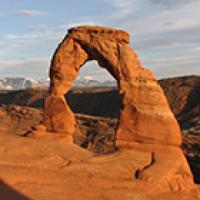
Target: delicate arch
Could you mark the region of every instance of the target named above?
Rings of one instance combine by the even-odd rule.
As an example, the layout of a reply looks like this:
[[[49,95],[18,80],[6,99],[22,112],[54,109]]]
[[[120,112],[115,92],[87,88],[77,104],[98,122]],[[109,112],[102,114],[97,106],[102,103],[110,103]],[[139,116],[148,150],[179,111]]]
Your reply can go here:
[[[69,89],[76,78],[81,67],[89,60],[97,60],[100,66],[106,68],[117,81],[119,93],[123,96],[118,125],[116,132],[116,143],[117,147],[134,146],[140,143],[154,144],[159,143],[179,146],[181,143],[181,136],[178,124],[169,107],[167,101],[161,88],[158,84],[152,73],[148,70],[143,68],[136,54],[129,46],[129,35],[126,31],[116,30],[110,28],[90,26],[81,26],[69,30],[67,35],[57,49],[52,59],[50,71],[50,77],[51,81],[50,88],[50,95],[45,99],[44,116],[44,123],[48,131],[65,133],[69,136],[73,135],[75,123],[74,116],[65,100],[64,95]]]

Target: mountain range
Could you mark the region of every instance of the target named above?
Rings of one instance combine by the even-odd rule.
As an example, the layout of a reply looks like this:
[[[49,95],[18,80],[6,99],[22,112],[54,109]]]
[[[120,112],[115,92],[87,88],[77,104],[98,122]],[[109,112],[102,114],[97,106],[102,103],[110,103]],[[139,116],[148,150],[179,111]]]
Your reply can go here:
[[[45,82],[39,81],[37,81],[31,78],[23,77],[5,77],[7,78],[0,79],[0,90],[21,90],[25,89],[30,88],[45,87]]]
[[[21,90],[31,88],[47,88],[49,85],[49,81],[48,79],[36,80],[31,78],[25,77],[5,77],[7,78],[0,79],[0,90]],[[112,80],[99,81],[91,79],[86,79],[82,78],[84,79],[79,79],[75,80],[73,85],[72,86],[73,89],[79,88],[83,88],[104,87],[116,87],[117,84],[116,81]]]

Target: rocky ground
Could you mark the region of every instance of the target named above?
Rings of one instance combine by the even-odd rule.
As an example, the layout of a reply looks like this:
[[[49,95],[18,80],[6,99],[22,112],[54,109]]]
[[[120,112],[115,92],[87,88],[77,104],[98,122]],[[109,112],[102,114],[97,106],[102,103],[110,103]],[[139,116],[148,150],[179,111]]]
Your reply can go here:
[[[68,101],[76,115],[77,125],[74,137],[75,143],[90,151],[86,151],[73,145],[68,147],[61,143],[49,141],[44,142],[39,140],[30,139],[23,139],[23,135],[32,127],[37,124],[42,120],[42,104],[47,91],[39,90],[26,90],[23,91],[4,93],[0,95],[0,158],[0,167],[4,174],[2,178],[6,183],[2,181],[0,185],[0,191],[4,191],[5,195],[11,194],[16,198],[9,199],[50,199],[46,195],[47,191],[53,190],[48,194],[54,199],[62,199],[65,195],[63,188],[68,186],[67,195],[71,195],[69,199],[111,199],[110,194],[114,195],[116,199],[175,199],[198,199],[196,191],[189,194],[165,191],[155,192],[155,190],[150,190],[146,193],[139,192],[144,185],[134,181],[129,177],[134,177],[135,170],[132,163],[134,160],[134,167],[140,164],[136,162],[146,162],[145,160],[147,155],[142,155],[144,161],[137,161],[138,152],[131,152],[131,156],[128,152],[117,153],[114,145],[115,131],[120,104],[120,98],[117,94],[116,90],[99,91],[72,91],[67,96]],[[160,81],[171,107],[179,122],[183,133],[183,143],[182,147],[194,174],[194,179],[198,184],[200,180],[200,108],[200,77],[191,77],[167,79]],[[14,191],[5,184],[10,184],[17,190],[24,194],[28,194],[30,196],[23,196]],[[119,157],[126,159],[122,163],[124,167],[116,167]],[[69,192],[73,184],[77,184],[77,193]],[[132,195],[134,190],[137,191],[134,196]],[[105,156],[100,156],[103,154],[110,154]],[[43,178],[44,182],[38,182]],[[103,171],[100,166],[104,166]],[[14,175],[19,172],[19,176]],[[119,175],[124,173],[124,177]],[[22,176],[25,181],[21,181]],[[91,181],[87,181],[89,176]],[[122,195],[122,194],[126,194],[126,198]],[[37,194],[33,192],[37,190]],[[74,158],[72,154],[76,155]]]
[[[114,199],[119,200],[123,199],[126,200],[132,199],[137,200],[165,200],[169,199],[174,200],[181,199],[185,200],[200,199],[197,188],[193,188],[184,190],[178,186],[173,186],[173,182],[170,184],[164,184],[161,178],[164,173],[167,177],[172,171],[162,171],[164,166],[158,166],[162,170],[158,170],[154,181],[149,182],[140,180],[136,175],[138,168],[141,168],[149,162],[149,153],[145,152],[132,150],[120,151],[113,154],[98,156],[76,145],[67,145],[59,141],[46,141],[38,139],[26,138],[21,138],[18,136],[0,133],[0,137],[0,174],[1,178],[0,185],[0,189],[1,199],[10,200],[26,200],[30,199],[53,200],[75,199],[80,200],[102,200],[106,199],[110,200]],[[164,161],[162,165],[167,165]],[[185,188],[190,187],[186,184]]]

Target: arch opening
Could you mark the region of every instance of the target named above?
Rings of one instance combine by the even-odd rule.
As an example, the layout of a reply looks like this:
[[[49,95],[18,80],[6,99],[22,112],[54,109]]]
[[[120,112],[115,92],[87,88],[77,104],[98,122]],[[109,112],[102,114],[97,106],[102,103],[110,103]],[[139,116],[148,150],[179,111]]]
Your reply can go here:
[[[106,67],[103,67],[99,65],[98,61],[94,60],[90,60],[80,67],[79,73],[75,81],[77,80],[84,79],[85,76],[91,76],[91,79],[94,79],[99,82],[103,82],[107,80],[114,82],[115,82],[115,86],[117,86],[117,83],[115,77],[108,71]]]
[[[66,95],[68,104],[74,113],[78,113],[90,115],[98,117],[118,118],[119,114],[120,106],[120,100],[117,87],[117,82],[107,70],[107,69],[99,66],[97,62],[93,61],[89,61],[83,65],[79,71],[79,75],[77,77],[74,81],[72,86],[70,90]]]
[[[68,93],[65,95],[67,103],[73,112],[75,116],[76,125],[74,135],[73,133],[74,142],[82,147],[90,150],[96,153],[111,153],[116,150],[115,145],[115,136],[117,125],[119,118],[121,100],[118,93],[117,82],[106,68],[99,66],[98,62],[93,60],[94,61],[88,61],[80,67],[79,73]]]

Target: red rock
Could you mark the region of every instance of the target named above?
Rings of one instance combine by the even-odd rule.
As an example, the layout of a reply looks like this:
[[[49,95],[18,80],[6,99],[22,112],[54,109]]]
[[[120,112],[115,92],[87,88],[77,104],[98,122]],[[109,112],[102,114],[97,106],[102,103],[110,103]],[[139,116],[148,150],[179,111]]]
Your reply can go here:
[[[66,102],[64,96],[68,91],[73,82],[76,78],[81,67],[89,60],[97,60],[100,66],[107,69],[117,81],[118,85],[118,90],[122,97],[122,103],[116,135],[116,146],[119,148],[129,148],[136,149],[140,151],[148,152],[149,158],[149,162],[144,165],[135,172],[135,178],[157,184],[155,188],[159,189],[159,186],[164,184],[176,191],[183,190],[185,182],[193,188],[193,181],[191,172],[180,148],[182,140],[179,126],[174,116],[171,111],[163,91],[152,73],[148,70],[142,67],[141,63],[136,54],[129,46],[129,34],[124,31],[101,27],[89,27],[84,26],[75,28],[69,30],[67,35],[63,41],[56,50],[51,63],[50,74],[51,81],[50,84],[50,93],[45,102],[44,113],[44,124],[50,132],[64,133],[69,136],[73,134],[75,123],[73,114]],[[73,142],[70,139],[69,143]],[[165,155],[169,153],[170,151],[170,155]]]
[[[123,95],[121,111],[120,110],[119,124],[116,133],[116,143],[117,147],[131,147],[134,143],[163,144],[180,146],[181,140],[180,130],[176,120],[170,109],[163,91],[157,82],[153,74],[148,70],[143,68],[135,52],[129,46],[129,35],[126,31],[116,30],[110,28],[90,26],[81,26],[69,30],[67,35],[63,41],[56,50],[51,63],[50,74],[51,81],[50,90],[50,94],[45,101],[44,118],[44,123],[48,131],[61,132],[66,132],[66,134],[73,134],[75,124],[73,115],[64,98],[64,94],[68,91],[73,82],[76,78],[81,67],[89,60],[97,60],[100,66],[107,69],[118,82],[119,93]]]

